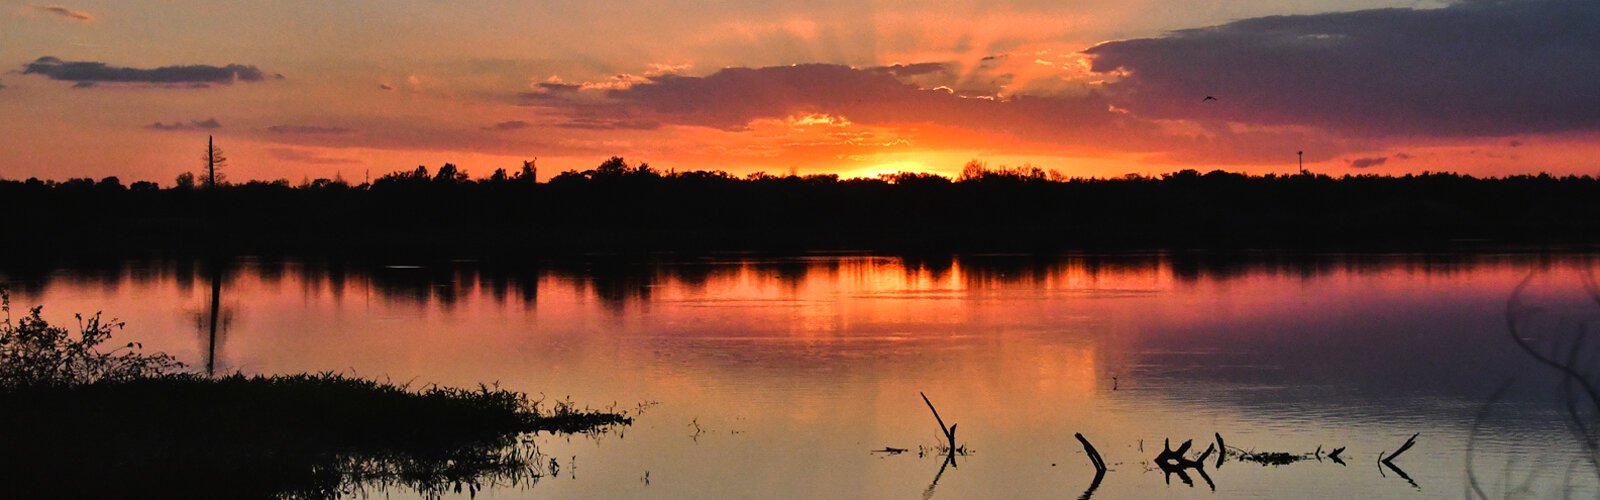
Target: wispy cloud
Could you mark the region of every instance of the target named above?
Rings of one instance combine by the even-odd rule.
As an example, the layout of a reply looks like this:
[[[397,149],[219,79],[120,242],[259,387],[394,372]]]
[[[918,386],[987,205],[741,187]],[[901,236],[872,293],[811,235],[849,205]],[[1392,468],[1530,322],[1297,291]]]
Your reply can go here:
[[[893,65],[870,68],[869,71],[879,72],[900,77],[905,77],[945,72],[950,70],[950,65],[943,63],[939,63],[923,62],[925,63],[903,64],[893,64]]]
[[[667,74],[680,74],[692,68],[692,64],[678,64],[656,63],[651,63],[648,70],[645,72],[645,76],[657,76]]]
[[[308,150],[289,148],[271,148],[267,152],[276,159],[300,163],[322,165],[356,164],[362,161],[354,159],[341,157],[324,156]]]
[[[86,22],[93,21],[94,17],[91,13],[81,10],[73,9],[58,5],[29,5],[28,7],[36,11],[43,12],[67,19],[77,21]]]
[[[519,120],[513,120],[496,123],[492,125],[483,127],[483,130],[494,131],[509,131],[527,128],[532,126],[532,124],[528,122]]]
[[[277,134],[325,135],[334,135],[347,134],[353,132],[353,130],[342,127],[311,125],[301,125],[286,124],[270,126],[266,130],[269,132]]]
[[[1388,157],[1384,156],[1385,157],[1369,157],[1357,158],[1347,161],[1350,167],[1360,169],[1383,165],[1387,162]]]
[[[219,121],[214,118],[210,118],[205,120],[192,120],[187,123],[179,121],[173,122],[169,124],[158,122],[145,126],[146,129],[162,131],[180,131],[211,130],[218,129],[222,127]]]
[[[232,64],[224,66],[192,65],[168,66],[148,69],[112,66],[102,62],[76,61],[65,61],[55,57],[45,56],[25,65],[22,73],[42,75],[53,80],[73,82],[78,87],[90,87],[104,83],[129,84],[148,84],[172,86],[202,87],[216,84],[223,85],[231,84],[236,81],[253,82],[262,81],[270,77],[255,66]],[[283,78],[282,74],[270,76],[279,79]]]

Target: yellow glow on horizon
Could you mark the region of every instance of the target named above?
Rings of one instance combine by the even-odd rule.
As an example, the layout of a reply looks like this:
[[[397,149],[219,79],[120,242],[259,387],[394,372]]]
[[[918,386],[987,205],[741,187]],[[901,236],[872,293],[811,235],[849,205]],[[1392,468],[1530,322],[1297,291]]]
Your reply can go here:
[[[898,162],[882,163],[840,173],[840,178],[868,178],[875,179],[883,175],[895,174],[903,172],[920,173],[930,173],[943,174],[929,167],[918,161],[896,161]]]

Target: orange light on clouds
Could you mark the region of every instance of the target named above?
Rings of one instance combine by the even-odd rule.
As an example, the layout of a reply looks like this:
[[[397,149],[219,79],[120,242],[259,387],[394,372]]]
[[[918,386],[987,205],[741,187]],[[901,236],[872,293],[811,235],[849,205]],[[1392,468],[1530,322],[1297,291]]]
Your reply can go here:
[[[720,169],[735,174],[794,171],[866,178],[904,170],[954,176],[968,159],[1015,166],[1027,163],[1070,176],[1106,177],[1192,168],[1264,173],[1292,171],[1293,151],[1306,150],[1307,168],[1326,174],[1395,173],[1450,170],[1485,175],[1546,172],[1592,174],[1600,140],[1585,123],[1534,121],[1523,130],[1433,134],[1427,129],[1388,134],[1349,133],[1296,113],[1286,119],[1259,109],[1236,88],[1207,88],[1228,75],[1191,74],[1142,95],[1182,95],[1164,114],[1116,87],[1140,79],[1141,72],[1093,66],[1107,48],[1134,39],[1161,41],[1176,33],[1266,16],[1314,17],[1388,6],[1378,14],[1428,21],[1448,4],[1419,9],[1398,0],[1197,3],[1166,0],[1080,4],[947,2],[934,9],[912,3],[720,4],[685,10],[667,4],[596,5],[557,1],[474,9],[405,1],[378,10],[335,3],[291,7],[245,3],[190,10],[169,2],[130,1],[64,8],[27,8],[24,15],[0,18],[0,30],[16,41],[0,48],[11,70],[0,76],[0,134],[0,177],[119,177],[164,182],[194,167],[195,136],[216,135],[238,167],[234,180],[319,178],[359,170],[383,173],[450,161],[481,175],[538,156],[543,172],[590,168],[614,154],[668,169]],[[59,78],[25,70],[27,63],[45,56],[139,73],[162,67],[248,65],[280,78],[186,86]],[[752,73],[810,65],[834,65],[833,73],[797,73],[777,80]],[[221,127],[199,131],[152,129],[151,123],[191,123],[210,119]],[[703,82],[726,68],[753,74]],[[341,133],[279,133],[271,130],[345,130]],[[1203,107],[1189,95],[1219,97]]]
[[[834,116],[824,113],[811,113],[802,115],[792,115],[785,120],[788,124],[795,127],[827,126],[834,127],[847,127],[853,124],[846,117],[840,116]]]

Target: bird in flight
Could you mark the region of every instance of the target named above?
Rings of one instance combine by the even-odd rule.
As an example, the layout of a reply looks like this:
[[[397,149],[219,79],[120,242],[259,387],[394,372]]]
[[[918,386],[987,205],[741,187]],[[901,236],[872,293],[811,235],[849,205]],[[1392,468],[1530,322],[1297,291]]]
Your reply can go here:
[[[1211,101],[1215,101],[1218,99],[1213,96],[1207,95],[1207,97],[1206,95],[1202,101],[1202,102]]]

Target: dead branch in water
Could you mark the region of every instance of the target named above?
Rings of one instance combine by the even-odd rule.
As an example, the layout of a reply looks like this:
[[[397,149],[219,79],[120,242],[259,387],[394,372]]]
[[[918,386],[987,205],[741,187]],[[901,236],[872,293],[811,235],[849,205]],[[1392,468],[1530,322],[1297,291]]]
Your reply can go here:
[[[1103,459],[1099,453],[1089,441],[1080,433],[1075,433],[1075,437],[1081,444],[1096,470],[1094,478],[1089,486],[1079,498],[1079,500],[1089,500],[1100,485],[1107,471],[1107,468]]]
[[[922,398],[929,408],[936,420],[948,442],[948,447],[951,458],[958,454],[965,455],[965,450],[957,445],[955,434],[957,424],[952,424],[947,427],[934,406],[924,392],[919,392]]]
[[[1219,453],[1216,462],[1215,467],[1219,469],[1224,462],[1227,455],[1227,449],[1223,437],[1218,433],[1214,433],[1216,440],[1216,446]]]
[[[1107,468],[1102,457],[1093,445],[1080,433],[1075,433],[1075,437],[1082,445],[1086,453],[1097,471],[1097,475],[1106,472]]]
[[[1237,453],[1240,461],[1254,462],[1265,466],[1269,465],[1274,466],[1286,465],[1298,462],[1307,459],[1307,455],[1299,455],[1283,452],[1264,452],[1245,451]]]
[[[1171,449],[1169,440],[1164,440],[1163,450],[1154,460],[1155,464],[1163,471],[1169,484],[1171,475],[1177,475],[1182,482],[1192,487],[1193,483],[1186,470],[1192,469],[1200,475],[1214,492],[1216,487],[1203,467],[1203,460],[1215,450],[1214,445],[1210,445],[1197,459],[1188,459],[1185,454],[1192,446],[1192,440],[1186,440],[1175,450]]]
[[[1164,450],[1155,458],[1155,462],[1164,468],[1169,466],[1183,468],[1198,468],[1202,465],[1201,461],[1212,452],[1213,448],[1209,446],[1205,452],[1198,459],[1192,460],[1187,458],[1185,455],[1192,446],[1192,440],[1186,440],[1175,450],[1171,449],[1169,440],[1164,440]]]
[[[1411,448],[1415,443],[1416,439],[1421,433],[1416,433],[1409,438],[1398,448],[1392,453],[1388,454],[1387,458],[1380,452],[1379,460],[1387,465],[1393,466],[1392,461]]]
[[[1420,486],[1401,468],[1392,462],[1396,458],[1412,447],[1420,433],[1416,433],[1409,438],[1397,449],[1386,457],[1380,451],[1379,460],[1380,465],[1379,470],[1381,475],[1385,467],[1394,472],[1400,477],[1409,483],[1415,488],[1420,489]]]
[[[1220,467],[1226,457],[1231,455],[1240,461],[1257,463],[1266,466],[1277,466],[1286,465],[1306,460],[1313,459],[1320,461],[1325,457],[1340,465],[1346,465],[1340,456],[1346,447],[1337,447],[1330,453],[1323,454],[1324,446],[1318,445],[1315,451],[1308,453],[1302,453],[1298,454],[1285,452],[1267,451],[1258,452],[1253,449],[1249,450],[1227,446],[1221,435],[1217,432],[1216,436],[1219,454],[1216,466]]]

